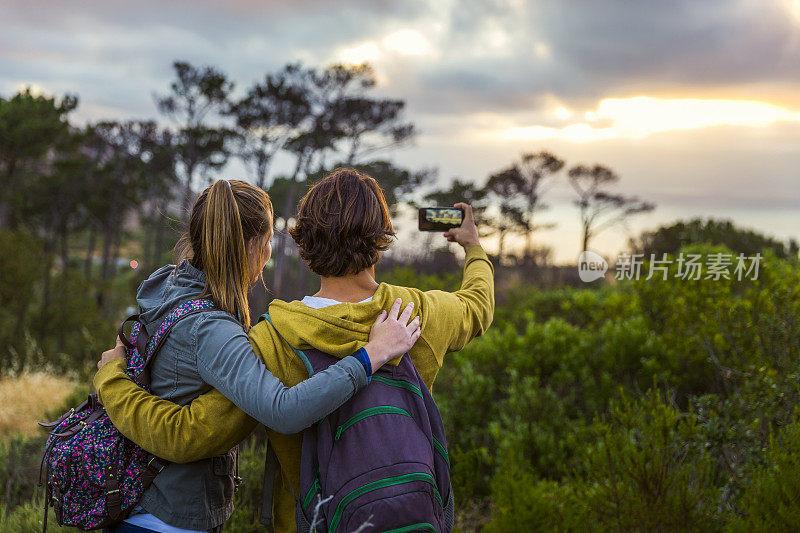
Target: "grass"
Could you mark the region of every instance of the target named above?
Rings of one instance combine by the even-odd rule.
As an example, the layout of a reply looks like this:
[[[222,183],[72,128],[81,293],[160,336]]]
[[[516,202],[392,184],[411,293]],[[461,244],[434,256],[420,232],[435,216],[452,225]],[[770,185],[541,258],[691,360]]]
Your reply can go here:
[[[28,437],[39,434],[39,427],[36,422],[42,420],[46,412],[63,405],[66,398],[75,388],[75,383],[68,378],[40,372],[24,373],[16,377],[6,377],[0,378],[0,438],[6,438],[16,434],[21,434]]]

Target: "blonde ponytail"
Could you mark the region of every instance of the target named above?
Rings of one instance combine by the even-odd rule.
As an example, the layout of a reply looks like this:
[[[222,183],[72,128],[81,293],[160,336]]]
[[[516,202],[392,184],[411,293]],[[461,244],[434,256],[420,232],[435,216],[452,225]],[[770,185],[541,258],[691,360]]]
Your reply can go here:
[[[239,321],[247,331],[250,326],[250,316],[247,295],[252,267],[249,263],[247,244],[252,238],[267,239],[272,236],[272,206],[268,195],[261,189],[242,181],[219,180],[203,192],[194,205],[190,219],[188,233],[183,236],[176,247],[176,260],[189,259],[194,266],[205,273],[206,281],[203,297],[210,297],[220,309],[229,313]]]
[[[229,182],[221,180],[211,186],[205,206],[205,215],[203,219],[201,259],[207,280],[206,286],[217,306],[230,313],[248,327],[250,320],[247,302],[248,274],[248,258],[239,209]]]

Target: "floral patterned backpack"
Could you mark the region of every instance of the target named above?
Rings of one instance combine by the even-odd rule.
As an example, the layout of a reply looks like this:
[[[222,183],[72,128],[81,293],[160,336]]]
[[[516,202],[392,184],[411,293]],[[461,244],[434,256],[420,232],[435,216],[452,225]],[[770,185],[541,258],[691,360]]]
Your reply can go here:
[[[45,503],[43,528],[46,532],[48,509],[52,505],[59,525],[75,527],[85,531],[104,528],[122,521],[136,505],[155,477],[167,466],[168,462],[151,455],[125,437],[115,428],[96,394],[91,394],[88,399],[53,422],[39,424],[52,430],[45,447],[39,479],[39,485],[45,484]],[[137,314],[133,315],[121,323],[118,334],[125,345],[128,364],[126,372],[136,383],[149,391],[149,365],[163,344],[173,326],[185,317],[213,309],[215,303],[205,299],[189,300],[170,311],[150,339]],[[130,340],[126,338],[123,329],[127,322],[132,322]]]

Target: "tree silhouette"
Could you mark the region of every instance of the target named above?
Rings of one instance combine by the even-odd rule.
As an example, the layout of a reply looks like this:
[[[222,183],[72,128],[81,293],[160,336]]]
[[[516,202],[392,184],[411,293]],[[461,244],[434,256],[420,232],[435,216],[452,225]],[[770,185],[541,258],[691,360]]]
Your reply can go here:
[[[173,132],[167,129],[158,127],[154,122],[145,122],[140,134],[141,152],[146,179],[143,185],[145,189],[143,193],[144,202],[143,209],[146,214],[141,221],[145,228],[143,248],[144,256],[143,267],[156,269],[166,248],[163,235],[173,219],[170,215],[170,207],[175,196],[174,192],[179,184],[175,169],[177,157],[173,139]]]
[[[76,108],[78,103],[77,97],[68,94],[58,101],[50,97],[32,94],[30,89],[26,88],[9,99],[0,98],[0,176],[2,183],[0,190],[0,226],[13,228],[18,222],[15,210],[26,199],[20,194],[25,178],[35,172],[35,168],[61,138],[68,133],[67,115]]]
[[[614,225],[622,222],[632,215],[651,211],[655,208],[655,204],[649,203],[634,197],[628,197],[606,191],[604,188],[619,181],[619,176],[609,169],[601,165],[588,166],[579,165],[570,169],[568,173],[568,180],[578,197],[575,202],[579,209],[583,229],[582,234],[582,251],[586,251],[590,241],[596,234]]]
[[[495,215],[488,219],[488,225],[498,236],[498,257],[501,261],[505,250],[505,238],[509,232],[516,233],[524,232],[527,228],[523,195],[525,184],[523,177],[520,173],[511,168],[499,172],[490,176],[485,188],[497,210]]]
[[[285,203],[279,211],[286,227],[296,208],[298,182],[315,173],[320,173],[328,168],[328,155],[346,153],[346,162],[355,163],[359,157],[406,141],[412,136],[413,128],[408,124],[402,123],[398,117],[403,105],[398,101],[372,99],[367,94],[375,85],[374,73],[369,65],[348,65],[336,64],[323,69],[305,68],[295,65],[291,68],[291,81],[304,97],[308,112],[306,117],[295,130],[295,134],[284,144],[284,150],[293,155],[295,159],[294,170],[290,176],[285,196]],[[277,235],[274,251],[275,265],[273,288],[277,294],[281,294],[285,267],[285,256],[291,252],[291,245],[284,231]]]
[[[411,140],[416,133],[413,124],[403,121],[401,115],[406,103],[401,99],[382,99],[369,96],[368,91],[377,85],[373,69],[369,64],[355,65],[332,65],[322,73],[322,79],[339,87],[331,101],[330,111],[333,127],[337,130],[341,151],[346,154],[344,161],[346,165],[351,166],[381,151],[402,145]]]
[[[536,214],[547,208],[543,201],[543,196],[554,177],[564,167],[564,161],[546,150],[535,153],[523,153],[519,161],[495,175],[492,187],[497,188],[504,193],[514,195],[520,195],[522,199],[521,207],[506,207],[507,217],[515,221],[514,226],[524,233],[526,242],[524,256],[527,263],[533,259],[532,249],[532,233],[544,226],[536,226],[534,220]],[[504,183],[501,187],[500,182]]]
[[[456,203],[463,202],[472,206],[474,218],[476,223],[479,227],[486,224],[487,220],[486,213],[489,199],[487,189],[477,187],[474,183],[464,180],[455,179],[448,189],[439,189],[429,193],[424,196],[424,201],[427,206],[442,206],[440,207],[452,206]]]
[[[218,125],[213,125],[213,119],[218,118],[229,107],[228,98],[234,86],[225,74],[210,66],[196,67],[186,62],[176,61],[173,65],[176,79],[170,84],[170,94],[154,97],[159,111],[174,121],[178,129],[174,139],[177,154],[184,181],[183,206],[184,214],[188,214],[193,198],[192,185],[196,176],[209,169],[220,169],[227,161],[228,156],[227,143],[231,136],[231,131]]]
[[[122,122],[105,121],[94,125],[94,156],[100,169],[98,176],[103,181],[98,184],[98,192],[103,195],[105,208],[102,215],[103,243],[102,247],[101,280],[109,280],[114,259],[119,255],[125,218],[128,213],[144,201],[150,178],[147,174],[146,160],[150,149],[149,143],[155,132],[155,124],[151,122],[132,121]],[[104,294],[100,293],[98,300],[106,306],[108,304]]]
[[[305,88],[296,82],[301,66],[294,64],[286,65],[280,72],[267,74],[262,82],[256,83],[248,89],[246,95],[231,106],[227,113],[235,118],[237,127],[237,151],[240,158],[253,166],[256,184],[265,189],[269,187],[268,179],[269,167],[275,155],[284,148],[289,140],[298,134],[298,130],[309,117],[311,111]]]
[[[38,334],[45,337],[49,328],[46,319],[53,292],[53,277],[56,256],[60,258],[62,280],[66,279],[69,268],[69,255],[68,240],[71,233],[81,227],[83,217],[81,216],[83,200],[87,192],[81,179],[85,169],[85,159],[80,156],[78,149],[81,137],[80,132],[67,131],[51,146],[46,162],[40,165],[36,172],[28,175],[25,184],[26,198],[18,207],[19,213],[25,224],[40,235],[43,247],[44,273],[42,280]],[[64,338],[62,331],[57,340],[57,348],[62,350]]]
[[[369,175],[378,181],[384,192],[386,200],[392,215],[396,215],[401,203],[413,203],[411,199],[413,193],[431,182],[436,174],[431,170],[413,171],[399,167],[390,162],[384,161],[372,161],[368,163],[352,165],[353,167]]]

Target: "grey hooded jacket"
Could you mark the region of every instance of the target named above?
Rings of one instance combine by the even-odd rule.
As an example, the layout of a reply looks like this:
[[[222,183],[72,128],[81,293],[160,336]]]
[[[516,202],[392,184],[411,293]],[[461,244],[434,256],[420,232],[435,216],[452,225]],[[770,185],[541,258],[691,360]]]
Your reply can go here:
[[[340,406],[367,383],[366,370],[355,357],[346,357],[335,365],[292,388],[287,388],[269,372],[254,352],[241,325],[228,314],[221,311],[209,311],[188,317],[175,325],[151,365],[152,393],[184,406],[201,394],[216,388],[250,416],[281,433],[293,434],[321,419]],[[143,509],[171,525],[184,529],[209,530],[223,523],[233,512],[234,478],[239,449],[235,448],[224,455],[187,464],[170,464],[156,478],[141,500]],[[205,275],[186,261],[177,266],[168,265],[156,271],[141,284],[137,296],[141,321],[151,336],[168,312],[185,301],[201,296],[205,283]]]

